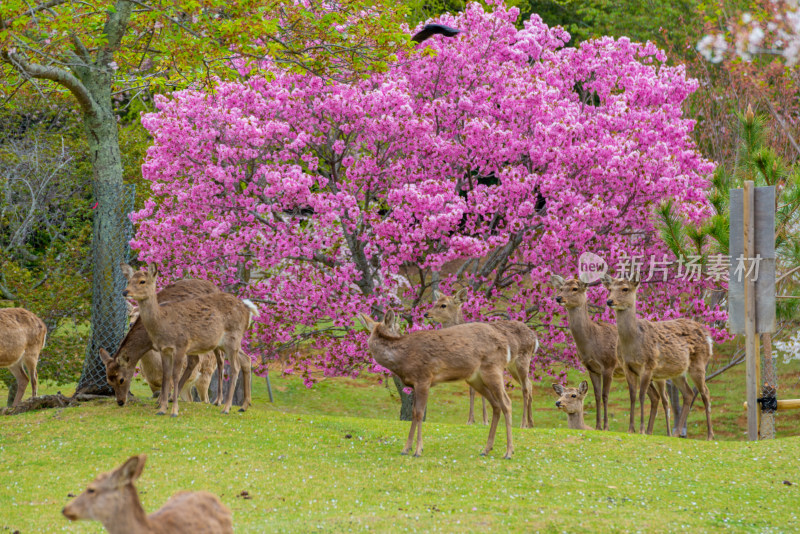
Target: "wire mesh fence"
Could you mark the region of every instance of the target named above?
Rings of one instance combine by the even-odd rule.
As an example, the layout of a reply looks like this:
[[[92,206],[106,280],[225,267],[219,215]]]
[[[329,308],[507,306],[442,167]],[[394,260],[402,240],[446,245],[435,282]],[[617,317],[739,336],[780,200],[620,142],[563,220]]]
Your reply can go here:
[[[78,391],[99,394],[114,394],[106,380],[105,367],[99,356],[99,349],[103,348],[112,354],[116,352],[127,331],[128,323],[128,311],[122,293],[127,283],[119,267],[119,263],[131,261],[129,242],[133,236],[133,226],[128,216],[134,208],[135,186],[126,184],[95,184],[94,188],[95,205],[92,248],[92,336],[88,345],[82,374],[78,386]]]

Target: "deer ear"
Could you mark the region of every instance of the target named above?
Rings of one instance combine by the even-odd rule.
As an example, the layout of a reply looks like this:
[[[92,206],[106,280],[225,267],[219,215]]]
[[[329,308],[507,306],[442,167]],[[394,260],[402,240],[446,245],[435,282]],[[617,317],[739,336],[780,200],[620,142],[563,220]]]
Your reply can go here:
[[[368,315],[359,312],[358,317],[361,323],[371,332],[374,328],[377,323],[371,319]]]
[[[126,279],[130,280],[130,279],[133,275],[135,271],[134,270],[131,266],[125,263],[120,263],[120,267],[122,272]]]
[[[610,288],[614,281],[614,279],[607,274],[605,274],[601,279],[602,284],[606,289],[610,290]]]
[[[121,466],[113,472],[113,476],[118,486],[122,486],[134,482],[138,479],[142,472],[145,464],[146,458],[145,453],[140,455],[131,457]]]
[[[550,284],[555,290],[559,290],[563,285],[565,282],[564,278],[559,275],[552,274],[550,278]]]
[[[631,283],[632,283],[634,288],[636,289],[640,286],[641,280],[639,276],[637,275],[631,279]]]
[[[158,275],[158,269],[156,265],[154,264],[149,264],[147,270],[147,274],[149,278],[155,279]]]
[[[99,352],[101,359],[106,367],[113,359],[110,355],[105,349],[101,348],[100,347]]]
[[[586,380],[585,380],[580,383],[579,388],[579,392],[581,395],[585,395],[588,391],[588,384]]]
[[[562,385],[557,383],[553,383],[552,386],[555,392],[560,396],[563,394],[563,387]]]
[[[384,317],[383,324],[391,329],[395,322],[395,313],[391,310],[390,310],[386,312]]]
[[[587,287],[587,284],[581,280],[579,278],[578,280],[578,289],[581,291],[585,291]]]
[[[463,288],[457,292],[454,297],[454,299],[458,304],[462,304],[467,301],[468,295],[468,290],[467,288]]]
[[[441,293],[437,290],[433,290],[432,295],[432,301],[434,302],[438,301],[441,296]]]

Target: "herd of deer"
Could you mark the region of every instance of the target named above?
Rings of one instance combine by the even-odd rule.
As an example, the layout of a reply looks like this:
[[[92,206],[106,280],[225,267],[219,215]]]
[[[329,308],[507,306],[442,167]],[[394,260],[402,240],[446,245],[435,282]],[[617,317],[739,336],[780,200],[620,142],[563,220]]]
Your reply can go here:
[[[243,337],[258,309],[250,302],[220,291],[212,282],[183,279],[155,293],[157,270],[151,266],[144,272],[120,265],[129,283],[122,294],[138,302],[138,315],[114,357],[101,350],[109,382],[120,406],[125,405],[136,366],[141,360],[143,373],[154,393],[159,390],[158,414],[165,414],[172,399],[172,416],[178,416],[178,399],[194,384],[202,401],[208,402],[208,389],[214,369],[223,369],[223,356],[231,364],[231,382],[222,412],[229,413],[239,368],[243,369],[245,396],[242,412],[251,402],[250,358],[240,350]],[[484,398],[483,419],[486,424],[486,400],[493,410],[484,456],[492,450],[501,413],[506,424],[506,458],[513,456],[511,403],[503,382],[506,369],[521,386],[523,399],[522,428],[532,427],[532,386],[529,375],[532,358],[539,347],[537,335],[520,321],[464,322],[461,309],[466,299],[466,289],[452,296],[434,293],[434,305],[424,316],[444,328],[400,334],[396,315],[389,310],[380,323],[361,313],[360,319],[369,330],[368,349],[377,363],[393,372],[414,391],[412,422],[402,455],[411,452],[416,432],[415,457],[423,452],[422,425],[430,388],[438,383],[463,380],[470,385],[469,423],[473,423],[475,391]],[[638,397],[640,412],[639,433],[644,433],[644,396],[649,395],[651,407],[646,433],[652,433],[660,401],[664,408],[667,432],[670,436],[669,405],[665,390],[666,380],[671,379],[683,395],[683,405],[676,428],[683,428],[695,396],[685,376],[690,376],[704,404],[708,439],[713,439],[709,394],[704,373],[714,345],[705,326],[687,319],[652,322],[636,317],[636,295],[640,282],[606,277],[601,280],[608,293],[606,304],[616,312],[616,325],[591,320],[586,297],[587,283],[554,275],[550,278],[557,302],[563,305],[581,362],[589,374],[596,400],[596,430],[608,430],[608,395],[613,378],[626,378],[630,397],[629,432],[635,432],[635,410]],[[215,496],[204,492],[182,492],[172,497],[160,510],[146,517],[132,483],[142,474],[144,455],[133,457],[115,471],[102,474],[62,512],[70,519],[97,519],[111,532],[177,532],[175,524],[193,524],[191,532],[232,532],[230,512]],[[30,380],[36,397],[38,356],[45,343],[46,327],[38,317],[22,308],[0,309],[0,367],[9,368],[19,383],[14,403],[18,405]],[[576,389],[552,384],[559,397],[556,406],[567,413],[569,428],[592,429],[583,421],[583,402],[589,387],[585,380]],[[217,405],[222,403],[222,372],[218,372]],[[194,525],[191,517],[203,517],[205,525]]]
[[[699,323],[686,319],[653,322],[636,317],[636,294],[640,282],[604,276],[602,283],[609,292],[606,303],[616,314],[617,326],[591,320],[586,295],[587,286],[583,281],[552,275],[550,284],[556,291],[556,301],[565,306],[570,330],[582,363],[590,375],[596,400],[596,429],[608,429],[608,395],[613,377],[625,377],[630,394],[630,415],[629,432],[635,432],[635,410],[638,395],[640,411],[640,433],[644,433],[644,396],[649,395],[652,404],[646,433],[652,433],[660,400],[664,407],[667,434],[670,435],[669,407],[666,391],[666,380],[671,379],[683,394],[683,405],[676,428],[683,428],[695,396],[685,377],[689,374],[704,403],[707,426],[707,439],[713,439],[709,392],[705,382],[706,366],[712,354],[713,342],[706,328]],[[390,370],[415,391],[411,427],[402,455],[410,452],[416,435],[415,457],[421,455],[423,448],[421,428],[430,387],[443,382],[464,380],[471,386],[469,423],[474,422],[474,391],[479,392],[492,408],[492,419],[484,455],[492,450],[501,412],[506,424],[507,443],[505,459],[513,454],[511,430],[511,402],[504,388],[503,373],[507,369],[522,388],[523,402],[522,428],[532,427],[530,362],[539,345],[536,334],[521,321],[502,321],[465,323],[461,310],[467,291],[461,290],[454,297],[434,293],[435,304],[424,316],[444,327],[438,330],[420,330],[403,335],[399,334],[394,313],[389,311],[380,323],[363,314],[359,317],[370,332],[368,344],[371,355],[382,366]],[[589,385],[584,381],[579,388],[566,388],[557,383],[552,386],[559,396],[556,406],[567,413],[570,428],[591,429],[583,422],[583,403]]]

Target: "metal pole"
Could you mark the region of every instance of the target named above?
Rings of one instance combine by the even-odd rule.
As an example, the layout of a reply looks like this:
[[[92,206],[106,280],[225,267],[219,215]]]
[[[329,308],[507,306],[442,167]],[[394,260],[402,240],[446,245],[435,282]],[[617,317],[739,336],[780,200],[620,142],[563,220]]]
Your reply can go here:
[[[755,321],[755,298],[754,283],[749,273],[750,259],[754,257],[755,242],[754,222],[755,218],[754,201],[754,182],[749,180],[744,182],[743,197],[743,254],[746,266],[744,274],[745,333],[746,363],[746,379],[748,440],[753,441],[758,441],[758,407],[757,400],[758,378]]]

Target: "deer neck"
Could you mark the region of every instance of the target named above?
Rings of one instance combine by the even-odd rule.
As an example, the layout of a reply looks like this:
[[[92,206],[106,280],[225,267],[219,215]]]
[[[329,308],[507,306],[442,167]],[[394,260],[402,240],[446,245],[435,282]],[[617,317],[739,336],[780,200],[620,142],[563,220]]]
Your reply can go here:
[[[140,312],[140,318],[151,340],[155,338],[154,334],[158,332],[162,317],[162,312],[158,303],[156,295],[154,293],[149,295],[145,298],[138,301]]]
[[[442,327],[446,328],[449,327],[459,325],[465,323],[463,316],[462,310],[459,308],[453,318],[446,322],[442,322]]]
[[[399,375],[401,358],[398,348],[396,346],[398,338],[384,331],[382,326],[379,326],[370,338],[368,344],[371,354],[378,364],[386,368]]]
[[[596,336],[593,331],[597,325],[591,319],[588,312],[588,307],[585,302],[582,306],[567,309],[568,318],[570,331],[577,346],[582,353],[596,341]]]
[[[573,413],[568,414],[568,428],[571,429],[583,430],[588,428],[584,421],[583,410]]]
[[[636,316],[636,309],[634,305],[624,310],[616,310],[616,318],[619,341],[622,344],[628,344],[635,343],[641,335],[641,332],[639,328],[639,321]]]
[[[117,503],[113,510],[109,510],[108,518],[102,522],[104,526],[110,534],[151,534],[153,531],[150,525],[146,514],[142,506],[138,497],[138,493],[133,485],[129,485],[120,490],[123,494]]]

